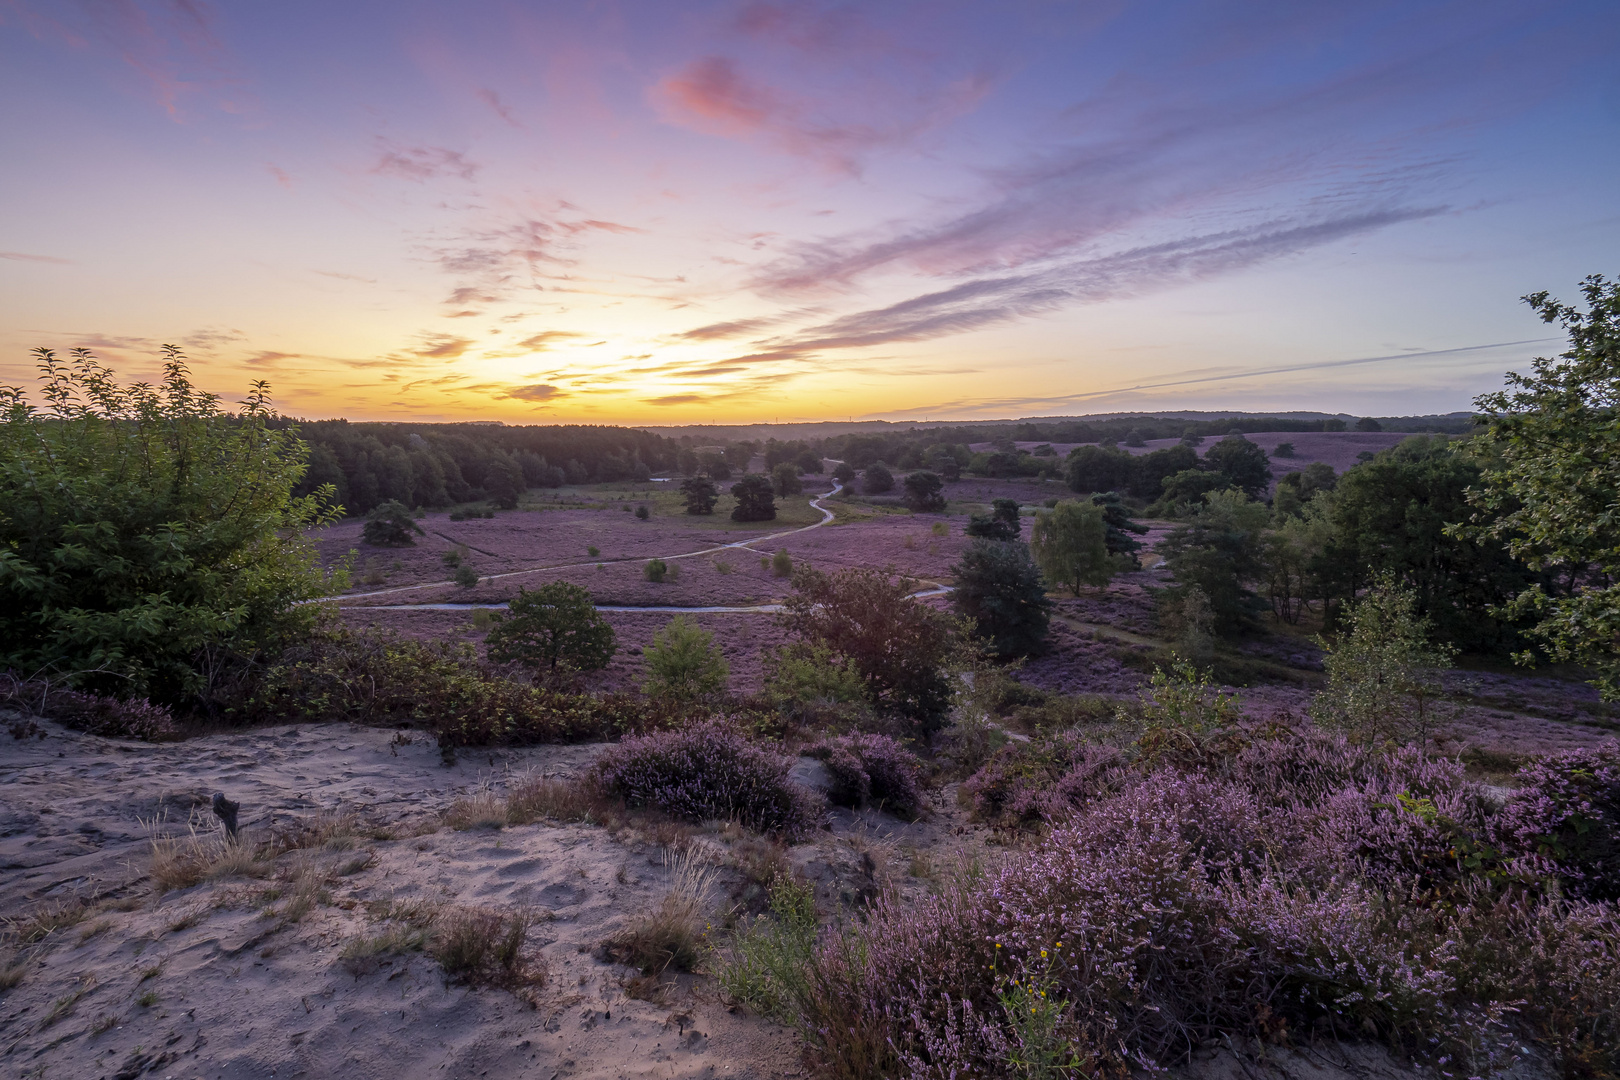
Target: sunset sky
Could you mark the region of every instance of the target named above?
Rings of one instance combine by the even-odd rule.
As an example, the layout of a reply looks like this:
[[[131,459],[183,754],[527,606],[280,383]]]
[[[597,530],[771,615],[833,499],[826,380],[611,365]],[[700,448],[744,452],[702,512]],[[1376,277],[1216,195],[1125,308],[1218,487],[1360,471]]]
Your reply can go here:
[[[744,3],[91,0],[0,0],[0,383],[32,380],[31,348],[89,346],[127,377],[150,377],[160,342],[183,344],[203,386],[233,400],[264,377],[283,412],[309,417],[641,423],[1016,417],[1140,409],[1309,409],[1389,416],[1461,409],[1530,357],[1560,348],[1517,297],[1542,288],[1571,300],[1586,273],[1620,274],[1620,10],[1614,2],[1192,2]]]

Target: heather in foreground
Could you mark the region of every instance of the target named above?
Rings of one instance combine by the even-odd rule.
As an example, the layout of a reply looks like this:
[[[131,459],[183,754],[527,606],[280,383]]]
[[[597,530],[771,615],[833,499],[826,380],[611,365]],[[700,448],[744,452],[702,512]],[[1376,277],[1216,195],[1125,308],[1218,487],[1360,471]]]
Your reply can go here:
[[[1525,787],[1500,808],[1454,764],[1406,751],[1385,756],[1319,733],[1275,733],[1233,739],[1235,750],[1192,766],[1163,759],[1145,770],[1130,755],[1067,754],[1070,770],[1047,782],[1063,795],[1040,802],[1052,828],[1034,847],[993,874],[965,873],[924,903],[879,900],[864,923],[820,945],[798,1004],[814,1055],[827,1076],[936,1078],[1027,1075],[1084,1076],[1174,1065],[1199,1048],[1233,1038],[1285,1043],[1319,1038],[1376,1039],[1449,1076],[1475,1076],[1505,1062],[1524,1041],[1540,1043],[1567,1076],[1612,1076],[1620,1066],[1620,924],[1614,905],[1570,898],[1603,876],[1589,846],[1578,862],[1559,863],[1535,822],[1563,823],[1571,773],[1613,786],[1614,744],[1585,761],[1527,770]],[[1587,821],[1613,840],[1613,823],[1588,815]]]

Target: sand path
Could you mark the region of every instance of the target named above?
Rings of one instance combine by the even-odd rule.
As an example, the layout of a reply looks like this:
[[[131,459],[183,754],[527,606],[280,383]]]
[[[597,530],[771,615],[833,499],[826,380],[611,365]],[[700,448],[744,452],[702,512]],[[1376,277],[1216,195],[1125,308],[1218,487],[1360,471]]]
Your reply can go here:
[[[582,824],[458,832],[437,827],[436,815],[484,778],[519,768],[567,775],[598,749],[586,746],[470,753],[448,767],[431,741],[398,742],[391,731],[332,725],[268,728],[156,746],[99,739],[43,723],[44,737],[0,738],[0,911],[11,917],[100,897],[99,910],[22,951],[22,981],[0,995],[0,1073],[6,1076],[244,1078],[590,1077],[703,1078],[797,1076],[797,1048],[788,1031],[721,1005],[713,981],[684,977],[663,1006],[626,996],[626,968],[596,960],[591,950],[632,917],[655,909],[671,883],[662,848]],[[345,943],[381,932],[380,910],[392,901],[529,909],[541,916],[527,938],[552,973],[534,1008],[505,991],[448,984],[436,962],[417,951],[357,964],[339,956]],[[154,816],[181,832],[191,810],[218,788],[240,801],[248,835],[347,813],[363,826],[326,848],[288,853],[267,878],[227,878],[156,896],[145,878]],[[327,875],[321,900],[299,920],[286,918],[286,875],[303,865]]]

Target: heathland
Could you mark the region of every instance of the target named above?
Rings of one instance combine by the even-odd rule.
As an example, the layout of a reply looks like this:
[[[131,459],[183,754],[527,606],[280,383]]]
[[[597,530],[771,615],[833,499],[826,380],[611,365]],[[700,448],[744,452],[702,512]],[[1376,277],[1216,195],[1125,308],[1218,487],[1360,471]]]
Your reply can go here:
[[[1620,667],[1617,532],[1620,287],[1592,278],[1582,308],[1529,298],[1571,344],[1462,418],[1110,417],[738,437],[702,430],[299,423],[276,413],[263,386],[235,413],[195,389],[177,350],[158,386],[123,386],[89,354],[42,355],[41,405],[13,390],[0,436],[5,737],[0,735],[0,1061],[17,1076],[546,1076],[1084,1077],[1167,1070],[1201,1076],[1620,1076]]]

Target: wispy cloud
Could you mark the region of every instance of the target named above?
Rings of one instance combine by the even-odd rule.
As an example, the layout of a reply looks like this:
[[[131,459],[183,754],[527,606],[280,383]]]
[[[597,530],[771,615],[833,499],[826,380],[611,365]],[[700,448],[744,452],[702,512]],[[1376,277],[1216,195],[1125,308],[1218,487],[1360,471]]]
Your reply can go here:
[[[0,251],[0,259],[58,265],[74,265],[73,260],[51,256],[18,252]]]
[[[1109,254],[1048,265],[1024,274],[976,279],[880,308],[857,312],[774,341],[775,346],[802,351],[860,348],[889,343],[927,340],[1047,312],[1066,305],[1105,301],[1236,271],[1361,233],[1442,213],[1442,208],[1405,208],[1311,221],[1273,221],[1243,229],[1193,236]]]
[[[455,176],[468,181],[474,179],[479,168],[477,164],[468,160],[462,152],[434,146],[399,146],[384,142],[383,147],[371,171],[378,175],[393,176],[419,183],[442,176]]]
[[[496,396],[503,399],[515,399],[537,404],[544,404],[568,396],[568,392],[554,385],[546,384],[533,384],[529,385],[508,387]]]
[[[521,129],[523,125],[517,120],[508,106],[504,103],[496,92],[488,88],[479,88],[476,92],[476,96],[482,101],[504,121],[512,127]]]

